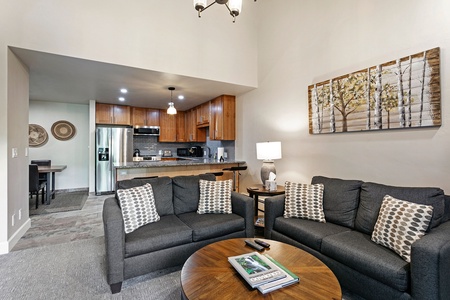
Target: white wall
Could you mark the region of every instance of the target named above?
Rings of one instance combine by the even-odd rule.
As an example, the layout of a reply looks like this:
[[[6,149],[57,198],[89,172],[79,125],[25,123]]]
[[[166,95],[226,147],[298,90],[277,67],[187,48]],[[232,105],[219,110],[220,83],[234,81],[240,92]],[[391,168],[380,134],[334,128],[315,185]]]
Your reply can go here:
[[[309,183],[312,176],[317,175],[372,181],[386,184],[409,186],[440,186],[450,195],[450,183],[448,171],[450,167],[450,77],[450,2],[443,0],[424,1],[420,0],[381,0],[377,1],[345,0],[340,1],[320,0],[286,0],[278,7],[267,1],[259,2],[258,66],[259,88],[238,98],[238,127],[237,157],[248,161],[249,170],[244,177],[243,187],[259,181],[260,161],[256,161],[255,142],[281,140],[284,157],[276,162],[279,184],[283,184],[286,180]],[[312,135],[308,134],[308,85],[329,79],[394,59],[430,49],[436,47],[441,47],[441,59],[442,127],[432,129],[415,129],[390,131]]]
[[[29,124],[39,124],[47,131],[49,138],[47,143],[40,147],[29,148],[29,160],[40,159],[51,159],[53,165],[67,165],[66,169],[60,173],[56,173],[56,180],[55,184],[57,190],[66,189],[88,188],[89,184],[88,176],[89,172],[89,106],[76,104],[41,101],[30,101],[29,112]],[[51,132],[51,128],[54,123],[61,120],[68,121],[74,125],[76,129],[76,135],[71,139],[67,141],[61,141],[55,138]]]
[[[28,107],[7,96],[8,89],[7,56],[9,46],[134,67],[249,86],[257,86],[257,45],[255,11],[251,7],[259,4],[252,1],[245,1],[242,14],[234,25],[224,6],[216,5],[212,7],[199,19],[191,1],[183,0],[160,1],[156,0],[137,0],[132,2],[104,0],[93,1],[87,0],[71,1],[35,0],[20,0],[14,1],[0,0],[0,125],[0,163],[6,166],[12,145],[9,139],[20,139],[25,144],[20,146],[21,151],[26,147],[28,127]],[[19,232],[14,228],[7,228],[8,221],[11,217],[8,207],[16,200],[10,189],[26,190],[27,180],[17,181],[14,186],[7,186],[8,179],[17,179],[17,172],[0,168],[0,253],[5,252],[1,245],[7,244],[9,249],[12,237]],[[16,105],[13,115],[8,117],[24,122],[16,122],[9,128],[7,107]],[[18,172],[25,173],[29,160],[20,154],[21,165]],[[20,201],[25,201],[28,195],[24,194]]]

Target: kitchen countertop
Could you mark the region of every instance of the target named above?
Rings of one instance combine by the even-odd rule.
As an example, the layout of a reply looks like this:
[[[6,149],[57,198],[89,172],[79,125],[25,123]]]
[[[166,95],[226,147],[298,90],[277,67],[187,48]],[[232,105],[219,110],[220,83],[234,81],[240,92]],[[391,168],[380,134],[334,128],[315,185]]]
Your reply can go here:
[[[113,165],[117,169],[147,168],[159,167],[182,166],[208,165],[221,164],[244,164],[246,161],[232,160],[228,160],[221,162],[213,159],[203,158],[181,157],[172,156],[171,158],[177,158],[180,160],[172,160],[150,161],[149,160],[143,161],[135,161],[118,164]]]

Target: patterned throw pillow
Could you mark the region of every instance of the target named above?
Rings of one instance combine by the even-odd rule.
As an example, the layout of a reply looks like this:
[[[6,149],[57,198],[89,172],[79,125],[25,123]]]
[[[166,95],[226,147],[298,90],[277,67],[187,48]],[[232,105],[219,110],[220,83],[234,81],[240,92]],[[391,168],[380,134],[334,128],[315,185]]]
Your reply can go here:
[[[304,184],[294,183],[287,181],[285,184],[285,205],[284,218],[300,218],[312,220],[324,223],[326,222],[323,207],[323,194],[324,184]]]
[[[159,221],[160,217],[157,212],[152,187],[149,183],[142,186],[126,189],[118,189],[117,193],[119,200],[125,227],[125,233],[129,233],[146,224]]]
[[[216,181],[212,181],[199,179],[199,183],[200,191],[200,196],[198,208],[197,213],[200,214],[218,213],[223,214],[231,214],[232,212],[231,200],[232,180]]]
[[[371,239],[376,243],[389,248],[401,256],[405,261],[410,262],[411,245],[417,240],[424,236],[432,218],[433,208],[432,206],[417,204],[410,202],[393,198],[392,196],[386,195],[383,199],[379,214]]]

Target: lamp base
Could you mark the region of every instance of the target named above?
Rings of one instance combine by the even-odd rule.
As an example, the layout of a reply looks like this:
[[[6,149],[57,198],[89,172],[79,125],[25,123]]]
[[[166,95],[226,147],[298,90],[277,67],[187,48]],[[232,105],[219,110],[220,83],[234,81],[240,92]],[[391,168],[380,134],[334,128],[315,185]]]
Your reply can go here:
[[[269,179],[269,176],[270,172],[276,174],[276,170],[275,168],[274,161],[270,160],[264,160],[261,169],[261,176],[262,184],[265,185],[265,181]]]

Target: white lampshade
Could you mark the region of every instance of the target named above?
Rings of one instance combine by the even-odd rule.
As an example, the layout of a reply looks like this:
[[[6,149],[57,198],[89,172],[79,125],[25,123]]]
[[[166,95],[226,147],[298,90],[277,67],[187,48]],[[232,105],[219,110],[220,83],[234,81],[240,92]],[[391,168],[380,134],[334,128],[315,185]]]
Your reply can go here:
[[[242,9],[242,0],[229,0],[228,3],[230,9],[236,16],[239,15]]]
[[[268,160],[281,159],[282,157],[281,146],[281,142],[262,142],[256,144],[257,158],[257,159],[262,160]]]
[[[203,10],[207,5],[207,0],[194,0],[193,3],[196,10]]]
[[[174,103],[172,102],[169,103],[169,108],[167,110],[167,114],[172,115],[177,114],[177,111],[175,107],[174,108]]]

